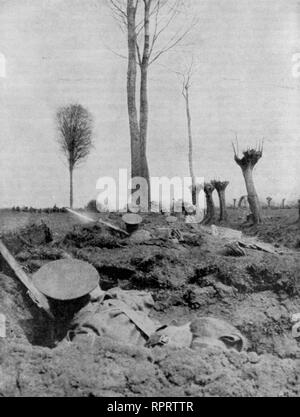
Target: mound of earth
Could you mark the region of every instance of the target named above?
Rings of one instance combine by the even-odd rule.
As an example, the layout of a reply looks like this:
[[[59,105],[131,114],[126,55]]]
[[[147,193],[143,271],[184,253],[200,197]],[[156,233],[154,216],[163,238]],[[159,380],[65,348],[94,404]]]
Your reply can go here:
[[[157,229],[169,227],[162,215],[145,216],[142,228],[148,232],[147,239],[135,243],[104,228],[80,226],[61,234],[54,242],[39,242],[32,240],[29,246],[26,238],[21,240],[20,245],[14,247],[14,254],[24,269],[30,273],[49,260],[69,256],[88,261],[99,270],[101,287],[107,289],[118,286],[124,289],[142,289],[150,292],[156,303],[151,315],[163,324],[176,320],[179,326],[198,316],[209,316],[222,319],[234,326],[249,340],[248,351],[240,352],[212,347],[207,347],[197,351],[189,349],[171,349],[167,347],[149,349],[123,345],[106,338],[99,338],[92,347],[85,340],[78,343],[62,342],[56,343],[51,323],[32,302],[24,289],[10,271],[2,269],[0,277],[0,312],[6,316],[7,338],[0,338],[0,395],[27,396],[150,396],[299,396],[300,341],[292,338],[290,315],[300,311],[299,283],[300,265],[299,255],[295,250],[282,253],[271,253],[245,248],[245,257],[226,256],[224,251],[226,242],[211,234],[209,228],[185,224],[180,218],[175,224],[185,238],[181,241],[160,235]],[[102,244],[108,235],[113,245]],[[85,237],[85,244],[81,244],[81,237]]]

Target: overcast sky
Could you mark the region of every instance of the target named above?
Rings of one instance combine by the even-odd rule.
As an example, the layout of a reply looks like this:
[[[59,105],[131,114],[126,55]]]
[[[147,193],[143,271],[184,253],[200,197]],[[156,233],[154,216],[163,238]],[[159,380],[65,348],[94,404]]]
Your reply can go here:
[[[191,0],[193,13],[199,17],[199,22],[186,42],[187,47],[178,48],[151,67],[149,86],[150,113],[149,124],[148,155],[151,176],[185,176],[189,174],[187,157],[188,145],[184,104],[179,78],[168,69],[181,70],[182,61],[193,51],[197,64],[190,93],[194,143],[194,163],[196,176],[204,176],[206,180],[217,178],[230,181],[227,196],[229,202],[246,192],[240,169],[233,160],[231,143],[237,131],[240,149],[265,138],[264,154],[255,171],[257,190],[262,201],[270,194],[275,200],[299,198],[300,158],[300,79],[292,76],[292,56],[300,51],[300,4],[293,0]],[[6,77],[0,79],[0,170],[0,206],[24,205],[41,206],[68,205],[68,172],[56,141],[55,113],[58,107],[73,102],[80,103],[89,109],[95,120],[94,134],[95,146],[89,158],[75,173],[75,206],[81,206],[96,195],[96,181],[101,176],[117,176],[119,168],[130,168],[129,134],[126,103],[126,61],[112,52],[126,53],[126,39],[113,18],[105,0],[0,0],[0,52],[6,56]],[[169,31],[175,31],[184,22],[178,21]]]

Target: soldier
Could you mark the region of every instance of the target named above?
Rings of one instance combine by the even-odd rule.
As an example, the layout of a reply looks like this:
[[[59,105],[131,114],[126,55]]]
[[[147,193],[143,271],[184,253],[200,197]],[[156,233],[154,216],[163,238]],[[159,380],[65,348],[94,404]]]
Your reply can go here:
[[[212,345],[224,348],[232,347],[240,351],[246,346],[246,339],[232,326],[221,320],[209,317],[201,317],[179,327],[173,324],[163,326],[157,321],[149,317],[154,301],[150,293],[145,291],[129,290],[122,290],[116,287],[104,292],[100,287],[98,272],[93,266],[85,262],[73,259],[63,259],[56,261],[50,262],[42,267],[33,277],[33,282],[37,289],[49,298],[53,313],[57,320],[55,324],[64,334],[66,340],[80,343],[81,339],[89,338],[92,345],[97,337],[107,336],[122,343],[149,347],[168,344],[173,347],[190,347],[195,349],[203,346]]]

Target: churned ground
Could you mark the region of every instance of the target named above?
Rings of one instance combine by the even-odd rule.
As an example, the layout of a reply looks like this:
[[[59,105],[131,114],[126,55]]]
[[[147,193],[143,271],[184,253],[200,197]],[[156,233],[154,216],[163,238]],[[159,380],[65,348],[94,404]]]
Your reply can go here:
[[[299,240],[300,225],[296,224],[297,212],[289,209],[265,211],[266,221],[264,225],[254,228],[240,226],[245,216],[243,211],[231,210],[229,226],[241,229],[245,235],[258,235],[261,241],[270,242],[274,248],[273,253],[252,249],[245,249],[245,256],[228,256],[224,240],[212,234],[211,228],[185,224],[183,217],[170,227],[163,215],[155,214],[144,216],[141,233],[135,238],[124,238],[97,224],[78,224],[78,220],[65,213],[47,214],[0,212],[0,225],[4,241],[29,275],[46,262],[69,255],[90,262],[98,269],[102,288],[107,289],[116,286],[126,289],[142,289],[151,292],[156,306],[151,315],[165,324],[176,318],[178,325],[183,324],[197,316],[211,316],[223,319],[237,327],[248,340],[249,345],[246,352],[208,347],[195,352],[189,349],[172,350],[168,347],[149,349],[123,345],[100,337],[92,347],[85,342],[78,344],[63,342],[55,344],[50,323],[33,304],[22,287],[2,261],[0,283],[0,312],[7,316],[7,338],[0,338],[0,395],[31,396],[232,396],[300,396],[300,341],[292,337],[290,315],[300,312],[300,273]],[[168,237],[168,229],[176,227],[182,233],[183,241]],[[101,217],[122,227],[121,216],[110,214]],[[49,228],[52,239],[44,231]]]

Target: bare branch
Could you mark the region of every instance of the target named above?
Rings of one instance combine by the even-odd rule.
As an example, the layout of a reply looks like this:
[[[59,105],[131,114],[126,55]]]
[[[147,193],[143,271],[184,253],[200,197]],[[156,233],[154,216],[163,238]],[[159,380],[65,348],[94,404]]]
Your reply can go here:
[[[160,10],[167,4],[169,0],[157,0],[157,1],[154,5],[154,7],[150,11],[149,15],[150,19],[157,11],[157,8],[160,7]],[[144,18],[142,18],[137,24],[136,26],[137,34],[138,35],[140,34],[144,27]],[[159,4],[160,2],[160,6]]]
[[[180,5],[185,3],[181,0],[136,0],[134,6],[136,14],[142,1],[143,2],[148,14],[148,20],[151,20],[153,24],[149,34],[151,36],[149,47],[146,48],[149,50],[148,55],[149,65],[157,60],[162,55],[180,43],[186,35],[190,32],[197,22],[192,22],[191,26],[182,32],[182,29],[178,30],[169,40],[166,45],[156,52],[152,60],[149,59],[154,54],[154,50],[158,40],[163,33],[167,30],[170,25],[180,13]],[[122,31],[125,32],[125,28],[127,28],[127,17],[126,0],[109,0],[110,6],[114,17]],[[137,44],[137,62],[140,66],[143,60],[141,50],[144,49],[145,43],[145,16],[144,12],[141,20],[135,25]],[[161,19],[162,9],[170,5],[167,10]],[[143,34],[143,38],[140,36]]]
[[[177,7],[179,3],[179,0],[177,0],[173,7],[170,10],[170,16],[166,23],[159,29],[158,28],[159,25],[158,18],[161,8],[160,0],[158,0],[157,6],[157,11],[155,19],[155,27],[153,36],[152,40],[150,57],[152,53],[155,45],[157,41],[160,36],[168,27],[177,15],[178,13]],[[167,3],[165,1],[164,5]]]
[[[107,49],[108,50],[114,54],[115,55],[123,59],[128,59],[128,56],[124,55],[121,54],[115,51],[108,46],[106,45],[104,45]]]
[[[119,14],[113,13],[112,15],[114,19],[119,27],[121,31],[121,32],[125,33],[125,30],[127,25],[123,18],[118,15]]]
[[[121,3],[117,1],[119,0],[110,0],[111,8],[116,14],[120,16],[127,21],[127,14],[125,10],[125,6],[123,9],[118,3]]]
[[[233,152],[234,150],[234,156],[237,157],[237,155],[238,155],[236,150],[235,147],[234,143],[232,141]]]
[[[138,63],[141,67],[142,63],[142,59],[140,50],[138,42],[136,42],[136,46],[138,59]]]
[[[163,54],[167,52],[181,42],[184,37],[189,33],[190,33],[193,28],[195,27],[198,22],[196,21],[180,35],[179,34],[180,31],[177,32],[170,40],[167,45],[160,50],[149,63],[150,66],[153,62],[154,62]]]

